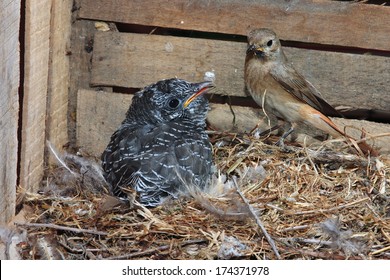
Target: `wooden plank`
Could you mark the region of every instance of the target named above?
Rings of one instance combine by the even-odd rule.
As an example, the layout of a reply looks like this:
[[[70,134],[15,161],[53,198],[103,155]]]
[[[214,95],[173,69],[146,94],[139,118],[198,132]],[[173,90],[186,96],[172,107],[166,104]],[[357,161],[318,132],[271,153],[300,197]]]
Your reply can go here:
[[[94,24],[92,21],[81,20],[77,20],[72,24],[71,43],[72,41],[70,63],[70,84],[69,91],[68,134],[72,145],[76,144],[76,139],[77,99],[77,93],[80,88],[89,89],[92,54],[93,39],[95,31]]]
[[[97,0],[83,0],[80,12],[80,17],[85,18],[144,25],[222,33],[246,35],[249,29],[257,27],[266,27],[274,29],[282,39],[289,40],[332,45],[347,46],[379,50],[390,50],[390,7],[335,1],[324,1],[302,0],[298,1],[272,0],[245,1],[239,0],[210,1],[206,0],[195,1],[191,0],[174,0],[170,1],[152,0],[147,1],[139,0],[132,1],[122,0],[113,1]]]
[[[211,104],[211,110],[208,115],[208,121],[213,127],[220,131],[249,132],[256,126],[262,131],[277,123],[273,119],[269,124],[268,120],[260,109],[256,109],[238,106],[234,106],[232,107],[234,114],[232,114],[231,109],[228,105],[215,104]],[[366,131],[368,137],[383,134],[385,133],[390,134],[390,124],[379,123],[362,120],[337,118],[331,118],[339,127],[343,129],[346,127],[347,134],[360,140],[362,128]],[[308,146],[313,144],[318,146],[319,142],[316,137],[323,135],[323,133],[311,127],[305,125],[301,125],[296,129],[296,133],[287,139],[302,143],[305,141]],[[380,137],[367,141],[371,145],[379,149],[381,154],[390,154],[390,136]],[[235,124],[233,124],[233,118],[235,115]]]
[[[77,129],[77,142],[83,151],[99,158],[108,143],[112,134],[119,126],[123,120],[127,110],[131,102],[132,95],[97,91],[85,90],[83,89],[78,92]],[[220,131],[250,132],[258,123],[260,125],[260,129],[264,130],[268,128],[268,122],[261,110],[251,108],[235,106],[233,108],[235,115],[236,121],[233,125],[233,116],[228,105],[218,104],[211,104],[211,109],[208,115],[208,121],[212,127]],[[384,132],[390,132],[390,125],[376,123],[363,121],[338,119],[333,119],[342,127],[346,125],[353,125],[358,128],[364,127],[368,133],[377,134]],[[390,153],[390,148],[388,144],[390,137],[378,139],[375,144],[382,148],[382,152],[386,153]],[[315,136],[317,133],[310,129],[306,128],[299,132],[309,133]],[[303,138],[307,135],[299,133],[297,141],[303,142]],[[308,137],[310,143],[314,142],[314,138]],[[353,131],[355,137],[359,136],[357,131]]]
[[[71,16],[71,11],[73,0],[57,0],[52,1],[50,39],[50,57],[49,62],[48,85],[46,138],[56,147],[61,147],[68,142],[68,129],[67,125],[68,109],[68,96],[70,72],[69,65],[69,55],[66,55],[70,50]]]
[[[112,133],[118,128],[125,117],[126,112],[132,100],[132,95],[80,89],[77,96],[77,146],[88,153],[99,158],[109,142]]]
[[[20,11],[20,1],[7,0],[0,2],[0,100],[0,162],[0,225],[5,224],[11,220],[15,213],[16,190],[17,178],[17,164],[18,142],[17,136],[18,124],[19,102],[18,96],[19,78],[20,73],[19,64],[20,57],[19,52],[19,33]]]
[[[25,42],[25,61],[23,109],[22,124],[22,135],[20,173],[20,184],[25,190],[33,191],[37,189],[42,179],[44,167],[45,130],[48,75],[49,56],[50,20],[51,0],[43,0],[41,1],[26,1]]]
[[[225,50],[239,50],[240,46],[233,42],[222,42],[210,40],[181,38],[166,36],[153,36],[138,34],[126,34],[114,32],[100,32],[95,35],[94,53],[92,65],[91,84],[96,85],[104,85],[130,87],[140,88],[161,79],[177,76],[189,80],[202,81],[205,71],[215,70],[221,91],[227,91],[231,86],[235,90],[243,91],[243,72],[239,70],[243,65],[243,59],[238,55],[227,60]],[[223,88],[229,80],[228,88]]]
[[[87,20],[76,20],[77,16],[77,9],[73,12],[72,17],[71,40],[72,43],[69,55],[70,59],[69,65],[70,69],[69,97],[68,104],[68,133],[70,145],[75,147],[76,143],[77,107],[77,93],[80,88],[86,89],[90,89],[91,69],[92,68],[91,64],[93,52],[93,46],[94,36],[97,31],[95,27],[95,22]],[[112,88],[102,88],[106,91],[112,91]],[[114,28],[112,23],[109,28]],[[75,3],[76,7],[79,4]]]
[[[183,38],[179,37],[110,32],[98,32],[95,37],[94,51],[91,82],[95,85],[103,85],[140,88],[161,79],[176,76],[193,81],[202,81],[205,71],[213,70],[216,75],[216,85],[218,94],[237,96],[245,96],[243,73],[246,45],[245,43],[203,39]],[[285,48],[286,54],[294,65],[300,71],[320,90],[327,101],[336,106],[340,105],[357,108],[376,109],[390,111],[390,99],[384,94],[390,86],[390,57],[350,54],[291,48]]]

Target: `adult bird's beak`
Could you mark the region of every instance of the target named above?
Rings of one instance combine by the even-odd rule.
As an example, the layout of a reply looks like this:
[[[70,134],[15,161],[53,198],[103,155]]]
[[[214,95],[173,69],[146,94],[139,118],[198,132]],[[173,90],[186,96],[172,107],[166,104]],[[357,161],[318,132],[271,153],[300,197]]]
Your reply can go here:
[[[264,48],[260,47],[254,49],[257,50],[255,51],[262,53],[264,52]]]
[[[206,81],[204,82],[193,84],[194,88],[196,88],[196,92],[189,97],[185,102],[183,106],[185,108],[194,100],[201,95],[206,92],[211,88],[213,87],[213,83],[210,81]]]

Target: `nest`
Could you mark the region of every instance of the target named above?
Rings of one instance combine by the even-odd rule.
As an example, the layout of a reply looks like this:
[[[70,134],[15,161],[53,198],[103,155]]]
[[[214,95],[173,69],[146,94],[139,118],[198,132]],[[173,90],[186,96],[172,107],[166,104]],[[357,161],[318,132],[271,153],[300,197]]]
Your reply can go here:
[[[390,209],[389,205],[390,157],[365,158],[349,153],[342,144],[326,140],[321,147],[289,146],[288,151],[271,144],[275,139],[256,139],[252,136],[215,132],[210,134],[214,149],[214,160],[217,172],[206,192],[192,191],[192,196],[170,201],[156,208],[146,208],[134,201],[129,204],[110,196],[100,178],[96,161],[76,155],[66,154],[56,157],[64,163],[49,168],[45,184],[39,193],[27,193],[19,188],[20,202],[25,220],[16,226],[25,232],[26,240],[17,246],[22,259],[277,259],[390,259]]]

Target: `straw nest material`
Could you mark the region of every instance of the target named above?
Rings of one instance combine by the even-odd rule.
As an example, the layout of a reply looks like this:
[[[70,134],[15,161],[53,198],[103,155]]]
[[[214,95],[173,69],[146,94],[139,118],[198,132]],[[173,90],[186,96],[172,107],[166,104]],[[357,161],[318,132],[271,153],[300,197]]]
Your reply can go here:
[[[53,151],[59,164],[49,168],[44,186],[39,193],[27,193],[19,188],[20,204],[26,221],[17,224],[18,228],[27,232],[25,242],[18,246],[23,259],[277,259],[390,259],[390,209],[389,205],[390,183],[390,160],[387,155],[376,158],[364,158],[348,152],[341,142],[327,141],[320,147],[289,146],[288,152],[271,144],[275,139],[256,139],[252,136],[215,132],[210,134],[214,149],[215,175],[208,189],[203,193],[189,186],[192,196],[170,201],[158,208],[146,208],[138,204],[136,200],[126,203],[109,196],[100,172],[99,163],[86,157]]]

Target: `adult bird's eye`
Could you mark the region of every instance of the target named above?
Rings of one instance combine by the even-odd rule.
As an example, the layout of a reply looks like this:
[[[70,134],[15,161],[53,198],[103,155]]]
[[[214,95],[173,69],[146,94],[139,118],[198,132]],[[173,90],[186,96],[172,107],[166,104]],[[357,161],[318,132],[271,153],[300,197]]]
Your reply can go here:
[[[168,104],[170,108],[174,109],[177,108],[180,103],[180,102],[179,100],[174,98],[175,99],[171,99]]]
[[[267,46],[270,47],[272,46],[273,42],[273,40],[269,40],[267,43]]]

